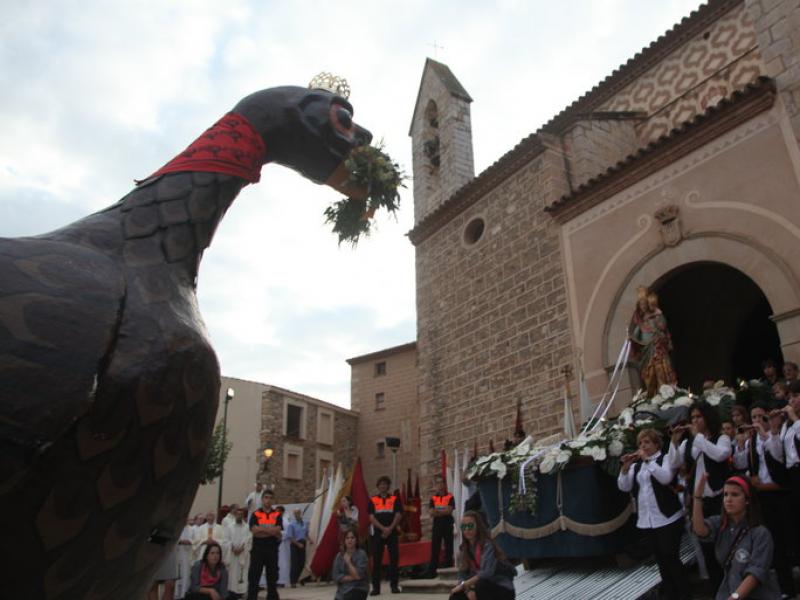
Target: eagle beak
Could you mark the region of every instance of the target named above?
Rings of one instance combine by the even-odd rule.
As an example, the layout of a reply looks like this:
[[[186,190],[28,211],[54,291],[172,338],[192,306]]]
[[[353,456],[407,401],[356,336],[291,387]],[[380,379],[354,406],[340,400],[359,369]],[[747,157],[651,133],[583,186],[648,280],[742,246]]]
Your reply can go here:
[[[350,174],[345,166],[345,163],[352,152],[363,146],[369,145],[372,139],[372,134],[366,129],[354,123],[354,130],[353,138],[354,146],[343,162],[337,166],[337,167],[325,182],[325,184],[342,193],[348,197],[359,200],[366,199],[368,192],[367,188],[362,188],[354,185],[348,181]]]

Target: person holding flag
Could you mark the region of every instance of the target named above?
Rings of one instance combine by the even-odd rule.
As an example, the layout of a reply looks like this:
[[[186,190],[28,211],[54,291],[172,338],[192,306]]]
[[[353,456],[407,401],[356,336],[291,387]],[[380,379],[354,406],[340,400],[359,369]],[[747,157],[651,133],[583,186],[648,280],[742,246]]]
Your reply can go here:
[[[393,494],[389,494],[391,479],[386,476],[381,476],[377,482],[378,494],[371,497],[368,507],[370,522],[372,526],[371,545],[371,551],[373,563],[371,596],[376,596],[380,594],[381,569],[384,547],[388,547],[390,562],[388,572],[392,593],[399,593],[398,576],[399,549],[397,527],[403,515],[403,507],[399,498]]]
[[[453,495],[447,491],[444,480],[438,475],[433,478],[435,491],[430,500],[429,504],[430,514],[433,520],[432,533],[431,554],[428,573],[429,578],[436,578],[441,545],[443,540],[445,547],[445,556],[444,567],[452,566],[453,556],[453,546],[454,524],[453,513],[455,509],[455,503]]]

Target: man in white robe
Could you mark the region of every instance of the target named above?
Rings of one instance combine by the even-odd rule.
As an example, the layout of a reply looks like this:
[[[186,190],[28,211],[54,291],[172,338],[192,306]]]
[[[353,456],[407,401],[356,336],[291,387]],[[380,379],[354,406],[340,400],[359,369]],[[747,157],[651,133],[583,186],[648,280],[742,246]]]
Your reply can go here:
[[[192,530],[193,540],[195,535],[201,528],[205,523],[205,515],[198,513],[195,517],[192,526]]]
[[[234,512],[234,522],[227,527],[227,538],[230,544],[229,560],[227,565],[229,572],[228,584],[230,593],[239,596],[247,594],[248,584],[248,574],[252,536],[249,525],[244,520],[245,509],[237,508]]]
[[[244,501],[243,506],[246,511],[246,522],[249,523],[250,517],[255,510],[261,508],[261,495],[263,491],[263,484],[257,481],[254,491],[249,494]]]
[[[180,599],[184,597],[188,589],[190,578],[190,571],[192,564],[192,553],[195,528],[194,526],[195,518],[189,518],[186,525],[180,535],[177,547],[177,557],[178,577],[175,588],[175,598]]]
[[[195,530],[195,535],[193,541],[193,562],[201,560],[206,547],[209,542],[213,541],[221,545],[223,562],[227,562],[227,554],[230,547],[223,527],[216,523],[215,514],[213,511],[206,514],[206,523]]]
[[[223,528],[227,528],[234,523],[235,519],[235,512],[238,507],[236,503],[230,505],[230,507],[226,515],[222,520],[221,524]]]

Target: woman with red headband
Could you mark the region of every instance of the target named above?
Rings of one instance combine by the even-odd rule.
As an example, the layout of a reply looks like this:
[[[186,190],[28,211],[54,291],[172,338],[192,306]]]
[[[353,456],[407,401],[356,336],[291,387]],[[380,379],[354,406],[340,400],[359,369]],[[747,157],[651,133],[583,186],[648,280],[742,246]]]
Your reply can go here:
[[[781,594],[775,574],[771,569],[773,550],[772,536],[761,523],[749,481],[740,476],[733,476],[727,479],[723,487],[723,511],[721,515],[703,518],[703,493],[708,475],[704,474],[697,482],[692,511],[692,525],[694,533],[705,543],[713,543],[716,557],[723,569],[722,583],[716,593],[715,600],[736,600],[748,598],[760,600],[781,600]]]

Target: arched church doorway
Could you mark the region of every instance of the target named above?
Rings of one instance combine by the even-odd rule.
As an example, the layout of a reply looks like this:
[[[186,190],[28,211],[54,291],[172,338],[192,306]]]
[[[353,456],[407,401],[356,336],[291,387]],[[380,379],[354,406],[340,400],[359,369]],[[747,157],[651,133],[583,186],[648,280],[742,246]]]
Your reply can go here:
[[[779,334],[774,323],[770,318],[773,311],[764,293],[751,279],[740,271],[727,265],[714,262],[695,262],[676,268],[657,280],[650,288],[658,293],[660,306],[666,318],[673,341],[673,361],[680,385],[695,391],[700,391],[704,380],[721,380],[732,386],[738,378],[761,378],[761,361],[768,357],[782,363]]]

